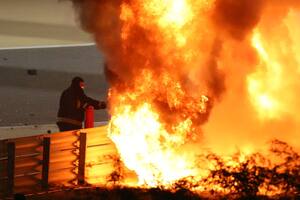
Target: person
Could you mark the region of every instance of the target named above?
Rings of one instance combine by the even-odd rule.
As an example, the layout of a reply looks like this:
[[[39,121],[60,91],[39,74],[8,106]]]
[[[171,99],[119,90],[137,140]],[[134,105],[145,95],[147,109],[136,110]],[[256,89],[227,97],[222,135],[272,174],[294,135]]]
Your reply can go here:
[[[74,77],[72,80],[71,86],[64,90],[61,95],[59,104],[59,108],[57,116],[57,124],[60,131],[65,131],[81,129],[82,127],[82,123],[84,119],[85,110],[88,106],[92,106],[96,109],[106,109],[106,103],[102,101],[98,101],[89,97],[85,95],[84,90],[84,80],[80,77]]]

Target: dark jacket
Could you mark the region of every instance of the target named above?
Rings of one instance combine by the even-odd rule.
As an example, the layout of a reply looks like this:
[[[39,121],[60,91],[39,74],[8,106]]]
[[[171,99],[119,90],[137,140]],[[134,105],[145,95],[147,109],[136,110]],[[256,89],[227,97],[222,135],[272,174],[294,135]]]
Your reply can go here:
[[[59,108],[58,115],[58,122],[64,122],[79,125],[83,122],[84,118],[85,110],[89,105],[93,106],[96,109],[102,109],[106,107],[106,105],[104,102],[100,102],[89,97],[85,95],[84,91],[80,88],[79,84],[75,83],[76,84],[72,83],[70,87],[63,91],[63,92],[60,98]]]

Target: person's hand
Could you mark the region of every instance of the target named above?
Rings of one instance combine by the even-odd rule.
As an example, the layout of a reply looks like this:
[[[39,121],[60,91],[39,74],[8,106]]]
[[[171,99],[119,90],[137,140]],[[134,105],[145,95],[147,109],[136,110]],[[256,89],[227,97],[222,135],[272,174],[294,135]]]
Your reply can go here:
[[[107,103],[104,101],[99,101],[99,109],[106,109],[107,107]]]

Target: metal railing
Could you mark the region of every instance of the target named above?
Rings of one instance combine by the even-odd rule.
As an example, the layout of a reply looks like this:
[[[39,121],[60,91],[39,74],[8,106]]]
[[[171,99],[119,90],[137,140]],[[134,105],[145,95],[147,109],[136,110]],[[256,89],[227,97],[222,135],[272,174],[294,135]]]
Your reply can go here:
[[[89,121],[86,125],[86,129],[77,130],[51,134],[47,134],[29,137],[10,139],[0,141],[0,199],[6,197],[12,196],[15,192],[29,193],[53,190],[65,185],[78,186],[82,186],[88,183],[87,173],[90,173],[91,168],[95,166],[104,165],[110,162],[103,159],[107,153],[107,149],[112,149],[112,154],[116,152],[115,148],[111,141],[106,136],[106,126],[92,128],[93,122]]]

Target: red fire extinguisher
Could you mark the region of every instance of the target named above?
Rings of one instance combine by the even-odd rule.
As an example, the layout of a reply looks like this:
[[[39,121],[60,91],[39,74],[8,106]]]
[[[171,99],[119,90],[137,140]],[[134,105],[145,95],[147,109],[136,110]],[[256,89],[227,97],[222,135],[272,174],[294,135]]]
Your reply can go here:
[[[85,128],[93,128],[94,126],[94,108],[93,106],[89,106],[86,108],[85,115]]]

